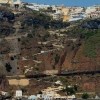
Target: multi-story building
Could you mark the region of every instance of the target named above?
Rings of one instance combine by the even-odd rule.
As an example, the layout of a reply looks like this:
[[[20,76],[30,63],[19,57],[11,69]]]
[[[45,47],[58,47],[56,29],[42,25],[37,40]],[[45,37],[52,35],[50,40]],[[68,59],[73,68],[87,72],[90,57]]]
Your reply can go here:
[[[13,2],[13,0],[0,0],[0,4],[12,4]]]
[[[74,14],[70,14],[69,22],[70,21],[71,22],[72,21],[76,21],[81,20],[86,18],[86,17],[85,13],[72,13]]]
[[[21,4],[21,0],[0,0],[0,4],[9,4],[11,5],[16,4]]]
[[[70,7],[70,13],[80,13],[84,11],[84,8],[82,7]]]
[[[53,19],[57,20],[61,19],[62,16],[60,12],[59,11],[57,12],[52,14]]]
[[[63,17],[62,16],[61,6],[57,6],[53,5],[49,7],[49,11],[47,11],[47,14],[51,16],[54,20],[59,20]]]
[[[13,0],[13,4],[19,4],[20,5],[21,4],[21,0]]]
[[[99,18],[100,16],[100,5],[96,5],[96,6],[87,7],[86,12],[87,19],[88,18]]]
[[[25,6],[27,6],[27,7],[32,9],[33,10],[40,11],[38,10],[43,9],[47,10],[47,8],[51,6],[47,5],[41,4],[32,3]]]
[[[69,21],[75,21],[83,19],[86,17],[85,12],[85,8],[81,7],[70,7],[69,16],[70,16]]]

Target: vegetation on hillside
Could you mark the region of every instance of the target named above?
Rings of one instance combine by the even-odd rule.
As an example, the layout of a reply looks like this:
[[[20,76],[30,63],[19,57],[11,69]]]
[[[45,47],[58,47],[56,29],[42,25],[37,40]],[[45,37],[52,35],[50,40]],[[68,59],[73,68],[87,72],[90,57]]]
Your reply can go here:
[[[97,54],[100,50],[100,30],[98,30],[95,34],[89,37],[85,42],[84,51],[85,55],[91,58],[95,58],[97,55]],[[91,33],[92,33],[92,32],[91,31]]]
[[[92,58],[96,57],[97,56],[97,52],[100,50],[99,46],[100,48],[100,19],[96,19],[92,20],[85,20],[81,22],[76,22],[78,23],[66,32],[64,33],[68,34],[69,38],[70,37],[76,38],[75,37],[79,39],[81,42],[82,40],[82,44],[84,44],[84,48],[83,52],[85,56]]]
[[[59,20],[51,20],[53,19],[49,16],[37,11],[33,11],[27,8],[25,9],[28,9],[29,12],[26,14],[24,14],[24,19],[22,19],[22,25],[25,26],[25,24],[28,28],[30,26],[36,28],[41,27],[41,26],[45,28],[46,29],[51,29],[52,28],[57,29],[64,28],[70,25],[71,24],[67,22],[63,22]]]

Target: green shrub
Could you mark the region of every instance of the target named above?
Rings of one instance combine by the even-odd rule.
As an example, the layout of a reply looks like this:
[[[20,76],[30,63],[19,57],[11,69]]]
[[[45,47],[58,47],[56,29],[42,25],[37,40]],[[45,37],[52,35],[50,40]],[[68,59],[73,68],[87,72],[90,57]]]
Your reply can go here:
[[[74,95],[76,92],[73,86],[70,87],[66,86],[66,89],[65,89],[68,95]]]
[[[85,42],[84,48],[84,52],[85,56],[89,57],[90,58],[95,58],[97,55],[97,50],[100,49],[99,46],[100,48],[100,35],[99,30],[96,34],[88,38]]]
[[[56,53],[54,60],[55,58],[55,64],[57,64],[59,62],[60,56],[57,54]]]
[[[89,94],[85,93],[82,94],[82,99],[88,99],[89,98]]]

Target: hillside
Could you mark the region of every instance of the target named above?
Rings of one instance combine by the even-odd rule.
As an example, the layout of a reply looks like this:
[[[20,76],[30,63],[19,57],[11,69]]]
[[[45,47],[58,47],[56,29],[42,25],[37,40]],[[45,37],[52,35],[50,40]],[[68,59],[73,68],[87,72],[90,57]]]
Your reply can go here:
[[[61,69],[72,70],[79,70],[84,69],[82,70],[87,70],[91,68],[91,70],[94,70],[95,66],[96,66],[98,70],[99,66],[99,53],[100,47],[99,49],[100,43],[100,38],[99,34],[100,30],[100,19],[88,20],[81,21],[74,23],[64,23],[60,21],[56,21],[49,17],[39,12],[33,11],[29,9],[25,8],[24,9],[21,13],[14,15],[12,11],[8,11],[1,9],[1,11],[3,15],[2,19],[1,30],[0,28],[1,33],[0,37],[8,37],[2,40],[1,41],[1,51],[0,49],[1,54],[9,54],[9,56],[11,52],[16,53],[14,52],[18,51],[19,55],[20,53],[18,62],[20,67],[25,71],[24,66],[36,66],[36,67],[40,66],[40,70],[41,71],[56,69],[63,70]],[[12,38],[12,36],[15,36],[18,41],[16,40],[19,50],[11,50],[15,48],[13,48],[12,40],[8,38]],[[46,55],[42,53],[38,55],[41,51],[48,51]],[[22,60],[22,58],[29,59],[26,64],[26,61]],[[36,63],[35,61],[39,61],[43,63]],[[95,63],[95,61],[97,61],[97,66]],[[26,14],[25,11],[29,11]],[[80,65],[82,67],[79,69]],[[6,22],[5,18],[7,18]],[[50,52],[47,50],[51,50]],[[3,49],[2,47],[3,44]]]
[[[91,20],[80,22],[79,25],[76,26],[64,33],[68,34],[67,33],[69,34],[69,37],[76,37],[78,40],[75,44],[71,53],[72,53],[72,58],[70,59],[71,65],[69,65],[69,67],[72,66],[71,67],[75,66],[73,67],[76,68],[72,70],[77,70],[75,69],[79,70],[82,68],[83,70],[100,70],[99,63],[100,59],[99,57],[100,53],[99,55],[100,47],[99,49],[100,43],[100,19],[94,19],[96,20]],[[95,69],[95,65],[96,67],[98,69]],[[80,66],[81,68],[79,68]],[[69,57],[68,58],[69,60]],[[65,62],[66,64],[66,61]]]
[[[72,23],[64,22],[60,21],[52,20],[52,18],[43,14],[39,12],[33,11],[27,8],[23,8],[23,11],[19,13],[15,14],[14,14],[12,10],[0,8],[1,19],[0,22],[0,50],[1,68],[3,73],[1,73],[2,75],[11,76],[19,75],[32,76],[40,74],[49,74],[47,73],[53,74],[58,72],[60,73],[64,71],[68,72],[79,71],[77,72],[88,71],[100,71],[100,19],[89,19]],[[86,83],[90,85],[91,85],[91,81],[94,87],[90,90],[94,89],[95,82],[90,79],[92,78],[91,77],[90,75],[88,80],[88,78],[84,78],[83,74],[83,83],[80,83],[81,85]],[[100,78],[100,77],[98,77],[94,76],[94,80],[98,78],[99,80]],[[98,85],[96,86],[100,87],[100,82],[98,79]]]

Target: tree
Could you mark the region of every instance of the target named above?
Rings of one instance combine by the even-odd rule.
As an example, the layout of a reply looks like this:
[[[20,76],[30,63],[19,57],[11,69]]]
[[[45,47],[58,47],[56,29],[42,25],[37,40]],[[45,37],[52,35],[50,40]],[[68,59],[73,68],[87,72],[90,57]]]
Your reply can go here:
[[[85,93],[82,94],[82,99],[88,99],[89,98],[89,94]]]
[[[10,64],[11,63],[6,63],[6,65],[5,66],[7,71],[10,72],[11,72],[12,68]]]
[[[38,94],[43,94],[42,91],[39,91]]]
[[[76,91],[75,90],[73,86],[66,86],[66,89],[65,89],[68,95],[74,95]]]
[[[66,77],[60,77],[59,79],[62,83],[65,87],[68,83],[68,81]]]
[[[48,34],[47,32],[43,37],[43,41],[47,41],[47,40],[50,36],[49,32]]]
[[[60,57],[57,53],[55,56],[55,63],[56,65],[59,61]]]
[[[74,85],[75,92],[76,91],[78,90],[78,86],[76,85]]]

